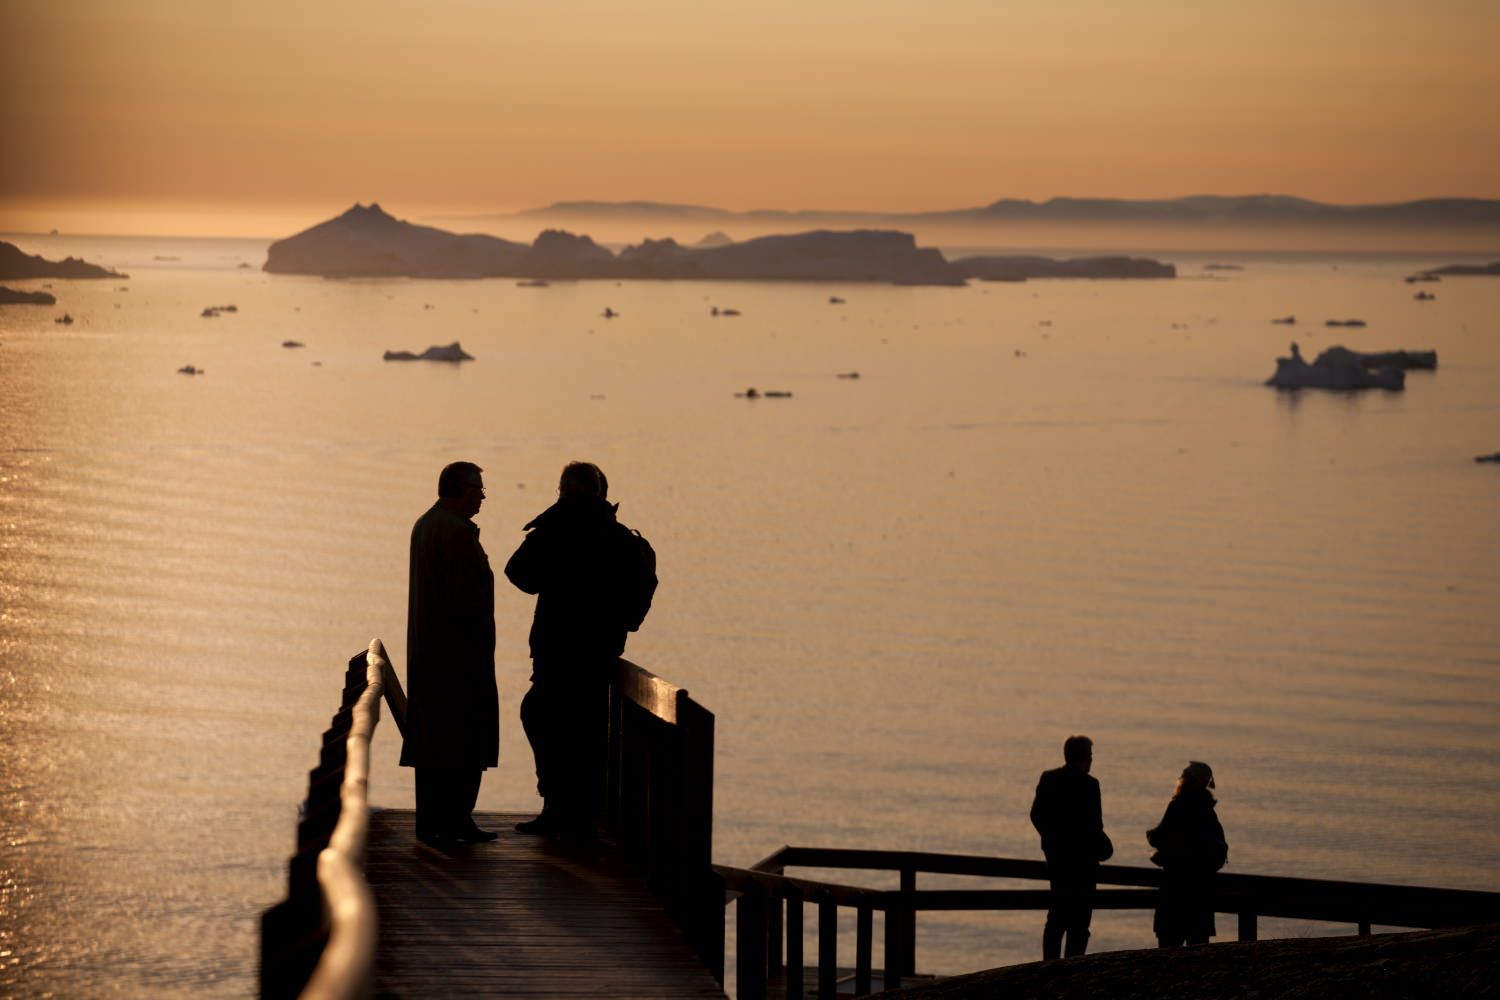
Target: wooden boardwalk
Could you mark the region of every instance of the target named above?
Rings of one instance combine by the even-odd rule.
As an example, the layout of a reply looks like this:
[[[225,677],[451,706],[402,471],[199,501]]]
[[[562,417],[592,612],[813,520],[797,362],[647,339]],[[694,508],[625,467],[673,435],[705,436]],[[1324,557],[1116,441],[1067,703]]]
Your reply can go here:
[[[589,849],[563,848],[545,839],[513,832],[513,824],[530,816],[475,814],[480,826],[501,833],[497,841],[438,850],[415,840],[412,810],[385,810],[372,815],[365,874],[378,904],[379,936],[373,996],[381,998],[540,998],[597,997],[665,1000],[727,996],[650,893],[645,883],[612,848]]]

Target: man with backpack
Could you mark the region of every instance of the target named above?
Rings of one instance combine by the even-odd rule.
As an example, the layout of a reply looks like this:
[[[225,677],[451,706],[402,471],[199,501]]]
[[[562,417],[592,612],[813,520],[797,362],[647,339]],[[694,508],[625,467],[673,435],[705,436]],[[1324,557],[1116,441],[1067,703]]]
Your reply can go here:
[[[591,463],[573,462],[562,469],[558,501],[526,525],[527,536],[505,566],[505,575],[522,592],[538,595],[529,640],[533,666],[530,688],[521,705],[521,721],[533,751],[543,810],[535,819],[516,825],[519,831],[555,837],[582,846],[594,842],[603,799],[608,710],[608,689],[616,659],[623,653],[628,632],[636,630],[648,611],[656,586],[654,553],[642,537],[616,520],[617,505],[607,501],[608,483],[602,471]]]

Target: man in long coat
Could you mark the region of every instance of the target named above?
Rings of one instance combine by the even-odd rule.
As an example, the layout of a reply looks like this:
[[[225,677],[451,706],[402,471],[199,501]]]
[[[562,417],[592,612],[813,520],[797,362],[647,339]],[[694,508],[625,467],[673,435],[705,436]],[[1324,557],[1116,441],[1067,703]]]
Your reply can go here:
[[[1096,888],[1099,863],[1112,856],[1112,845],[1103,828],[1100,786],[1098,780],[1090,775],[1093,742],[1086,736],[1070,736],[1064,743],[1064,766],[1042,773],[1030,813],[1031,822],[1039,833],[1047,863],[1051,891],[1057,896],[1048,912],[1043,935],[1043,958],[1048,959],[1085,954],[1093,910],[1089,898]]]
[[[494,577],[473,520],[485,496],[480,467],[470,462],[455,462],[441,470],[436,503],[416,521],[411,533],[407,646],[407,723],[400,764],[415,768],[417,837],[427,843],[454,843],[493,840],[497,834],[479,829],[472,816],[484,768],[498,766],[498,698],[495,675]]]

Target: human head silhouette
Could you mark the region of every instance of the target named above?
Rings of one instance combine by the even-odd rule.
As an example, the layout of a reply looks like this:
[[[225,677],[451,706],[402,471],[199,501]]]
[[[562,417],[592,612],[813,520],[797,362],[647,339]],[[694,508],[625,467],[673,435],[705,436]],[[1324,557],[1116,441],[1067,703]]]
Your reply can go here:
[[[607,499],[608,485],[607,479],[602,471],[591,463],[574,461],[568,464],[562,471],[559,484],[559,497],[564,498],[575,496],[597,497],[601,499]]]
[[[1212,769],[1208,764],[1198,761],[1190,761],[1179,777],[1174,794],[1180,794],[1190,789],[1194,789],[1206,791],[1215,787],[1215,783]]]
[[[472,462],[460,461],[449,464],[441,470],[438,482],[438,495],[441,500],[465,517],[472,518],[479,510],[484,498],[484,489],[481,468]]]
[[[1063,745],[1065,763],[1079,768],[1086,772],[1090,770],[1092,759],[1092,741],[1089,737],[1082,735],[1074,735],[1067,738]]]

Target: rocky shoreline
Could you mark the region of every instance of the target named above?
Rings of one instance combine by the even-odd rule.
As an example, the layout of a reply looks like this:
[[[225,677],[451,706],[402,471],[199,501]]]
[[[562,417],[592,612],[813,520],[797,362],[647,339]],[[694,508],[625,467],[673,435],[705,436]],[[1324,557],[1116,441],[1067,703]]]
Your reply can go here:
[[[977,972],[881,994],[895,1000],[1198,1000],[1321,1000],[1347,997],[1365,1000],[1412,1000],[1416,998],[1500,998],[1500,924],[1407,933],[1220,943],[1196,947],[1113,952]]]

